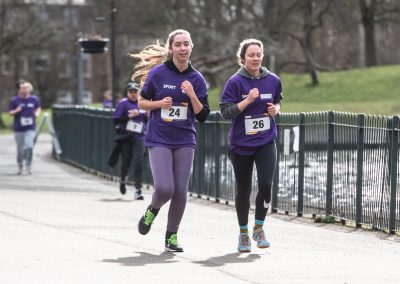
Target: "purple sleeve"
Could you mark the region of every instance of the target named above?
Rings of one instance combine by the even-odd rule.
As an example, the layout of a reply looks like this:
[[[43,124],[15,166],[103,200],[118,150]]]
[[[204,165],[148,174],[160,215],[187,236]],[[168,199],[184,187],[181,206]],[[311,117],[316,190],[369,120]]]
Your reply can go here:
[[[8,111],[11,111],[15,109],[18,105],[17,101],[14,97],[10,102],[8,107]]]
[[[114,112],[112,116],[114,123],[120,123],[128,120],[129,118],[126,109],[125,104],[125,100],[123,100],[118,103]]]
[[[274,98],[273,103],[275,104],[280,103],[283,98],[282,93],[282,85],[281,80],[278,79],[278,82],[274,96]]]
[[[225,86],[221,95],[221,102],[224,103],[238,103],[240,102],[239,95],[240,97],[239,91],[237,87],[237,85],[233,79],[235,77],[231,77],[227,82]]]
[[[40,106],[41,108],[41,103],[39,98],[36,96],[35,97],[35,109],[39,108]]]

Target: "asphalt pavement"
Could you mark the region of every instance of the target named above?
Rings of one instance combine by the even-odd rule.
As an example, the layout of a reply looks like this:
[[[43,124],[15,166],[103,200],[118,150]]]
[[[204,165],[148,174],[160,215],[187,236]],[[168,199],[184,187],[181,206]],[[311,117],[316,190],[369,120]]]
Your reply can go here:
[[[164,237],[169,203],[161,209],[148,235],[142,237],[137,230],[137,222],[150,202],[152,188],[144,190],[144,201],[134,201],[132,185],[125,196],[119,193],[117,182],[101,178],[64,163],[58,162],[51,157],[51,143],[49,135],[41,134],[34,151],[33,175],[17,175],[16,150],[13,135],[0,135],[0,283],[400,283],[399,265],[400,261],[400,239],[395,236],[337,225],[314,224],[310,219],[274,214],[268,214],[264,228],[272,247],[265,249],[257,249],[253,241],[251,253],[240,254],[236,252],[238,228],[234,207],[190,197],[185,212],[178,235],[179,241],[186,251],[182,253],[164,253]],[[254,217],[254,212],[250,212],[250,225]]]

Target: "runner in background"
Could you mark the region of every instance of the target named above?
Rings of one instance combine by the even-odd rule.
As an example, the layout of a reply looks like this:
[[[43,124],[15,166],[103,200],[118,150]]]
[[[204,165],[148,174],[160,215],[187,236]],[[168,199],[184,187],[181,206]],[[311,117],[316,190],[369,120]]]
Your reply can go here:
[[[126,91],[126,97],[120,100],[117,105],[112,117],[113,121],[116,126],[117,135],[115,140],[116,144],[109,160],[109,165],[114,167],[120,155],[122,160],[120,172],[120,177],[119,186],[121,195],[126,193],[126,181],[131,164],[133,164],[134,199],[139,200],[143,200],[142,189],[143,160],[144,152],[144,132],[147,119],[147,112],[139,108],[138,103],[138,97],[139,87],[136,83],[132,82],[128,84]]]
[[[32,174],[32,164],[34,141],[36,130],[36,118],[41,114],[41,105],[38,97],[32,94],[33,88],[32,83],[22,80],[17,83],[18,87],[18,94],[12,98],[8,108],[8,113],[14,117],[13,127],[17,149],[17,155],[18,173],[20,176],[23,172],[23,168],[25,165],[25,169],[28,174]]]

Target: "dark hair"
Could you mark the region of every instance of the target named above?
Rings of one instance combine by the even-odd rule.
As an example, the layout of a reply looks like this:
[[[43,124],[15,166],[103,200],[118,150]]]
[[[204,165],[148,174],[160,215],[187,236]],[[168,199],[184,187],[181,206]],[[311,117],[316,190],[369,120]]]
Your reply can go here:
[[[21,84],[26,83],[24,82],[28,82],[23,79],[19,79],[16,83],[16,88],[19,89]]]

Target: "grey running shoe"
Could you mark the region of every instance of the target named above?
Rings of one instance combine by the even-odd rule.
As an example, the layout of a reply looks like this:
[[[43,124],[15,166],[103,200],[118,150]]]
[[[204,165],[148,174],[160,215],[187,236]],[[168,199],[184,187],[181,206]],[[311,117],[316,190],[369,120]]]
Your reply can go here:
[[[262,227],[259,227],[259,228],[253,231],[253,241],[254,239],[257,243],[257,247],[260,248],[268,248],[270,245],[270,243],[266,240],[264,231]]]
[[[240,233],[239,238],[238,248],[238,252],[244,253],[245,252],[251,252],[251,244],[249,236],[247,233]]]

